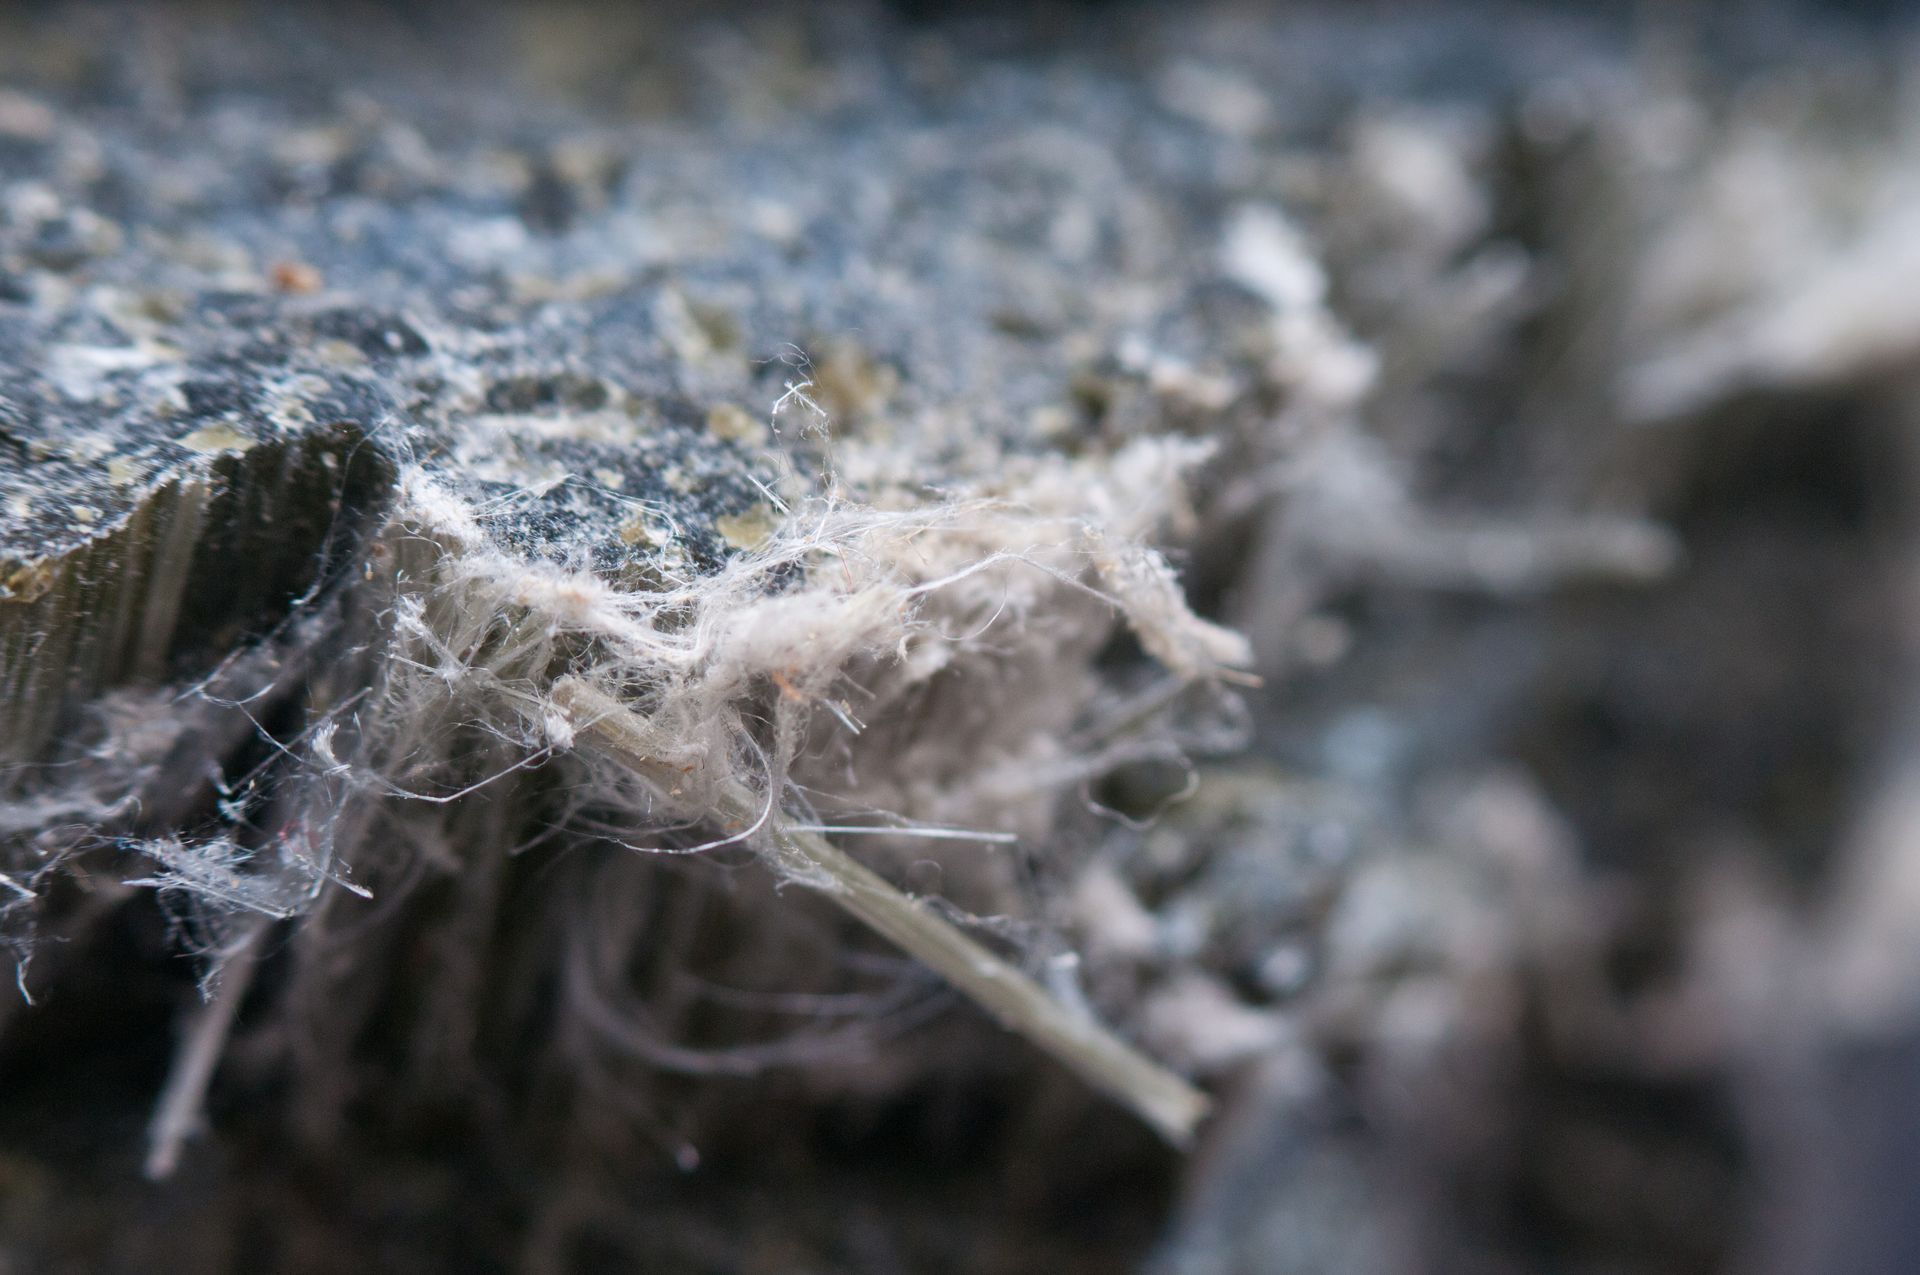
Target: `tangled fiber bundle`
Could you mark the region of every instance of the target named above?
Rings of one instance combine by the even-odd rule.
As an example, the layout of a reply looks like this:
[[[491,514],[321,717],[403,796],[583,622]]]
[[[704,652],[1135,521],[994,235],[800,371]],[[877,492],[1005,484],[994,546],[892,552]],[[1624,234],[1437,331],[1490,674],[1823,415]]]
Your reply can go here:
[[[132,10],[76,2],[0,12],[0,937],[18,986],[0,1001],[0,1269],[1159,1272],[1910,1270],[1920,914],[1911,866],[1913,477],[1920,205],[1907,25],[1783,4],[1629,15],[1517,4],[1041,6],[1030,12],[855,3],[791,8],[373,5],[327,16],[184,0]]]

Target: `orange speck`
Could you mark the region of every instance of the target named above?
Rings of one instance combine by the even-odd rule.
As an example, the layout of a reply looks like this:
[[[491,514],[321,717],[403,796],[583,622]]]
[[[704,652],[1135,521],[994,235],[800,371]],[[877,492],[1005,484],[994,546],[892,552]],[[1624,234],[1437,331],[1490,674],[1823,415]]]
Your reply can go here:
[[[323,285],[322,275],[315,267],[299,261],[281,261],[271,267],[270,276],[273,286],[281,292],[302,295],[317,292]]]

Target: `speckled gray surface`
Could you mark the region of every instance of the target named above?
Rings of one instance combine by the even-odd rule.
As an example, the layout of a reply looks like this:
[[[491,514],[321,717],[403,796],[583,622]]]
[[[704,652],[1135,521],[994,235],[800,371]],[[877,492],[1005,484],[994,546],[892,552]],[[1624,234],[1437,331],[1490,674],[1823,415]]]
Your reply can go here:
[[[1252,439],[1290,394],[1265,299],[1221,265],[1220,239],[1238,209],[1317,200],[1285,156],[1331,135],[1348,94],[1371,78],[1447,98],[1483,99],[1550,59],[1590,60],[1609,45],[1605,29],[1525,18],[1492,63],[1462,23],[1436,24],[1415,48],[1359,22],[1266,24],[1227,9],[1188,29],[1170,17],[1069,48],[1046,25],[999,13],[926,33],[896,15],[846,8],[732,29],[722,17],[593,6],[466,12],[434,6],[354,9],[322,26],[296,14],[82,6],[53,23],[0,17],[0,473],[0,635],[10,699],[37,704],[7,751],[38,756],[76,704],[104,687],[201,665],[239,635],[263,633],[322,572],[346,566],[396,464],[415,460],[485,510],[490,532],[527,554],[635,579],[651,570],[709,570],[765,522],[772,442],[807,470],[825,460],[824,427],[859,446],[841,476],[865,496],[992,474],[1009,455],[1101,452],[1145,432]],[[1314,51],[1336,47],[1347,61],[1337,76]]]
[[[350,541],[399,461],[417,461],[486,510],[490,531],[527,554],[607,571],[710,568],[754,527],[772,471],[755,458],[778,430],[804,465],[826,420],[840,436],[885,432],[850,479],[868,489],[988,472],[1010,451],[1097,448],[1160,424],[1166,403],[1194,385],[1189,424],[1262,406],[1260,303],[1222,283],[1213,251],[1226,201],[1258,193],[1245,142],[1159,104],[1130,102],[1092,66],[1055,83],[993,61],[963,72],[943,45],[885,36],[851,12],[831,13],[744,41],[709,23],[653,48],[645,21],[609,11],[361,13],[365,25],[317,30],[286,14],[249,21],[101,8],[44,27],[16,17],[4,47],[0,187],[0,578],[9,685],[71,665],[70,699],[209,654],[204,638],[262,631]],[[607,66],[621,48],[642,52],[648,74],[540,80],[548,65]],[[42,713],[20,738],[47,737],[56,721]],[[504,67],[517,97],[487,94]]]
[[[33,1005],[0,1000],[0,1266],[32,1270],[714,1270],[1310,1272],[1574,1267],[1648,1274],[1725,1268],[1776,1231],[1898,1249],[1897,1191],[1772,1218],[1761,1196],[1903,1147],[1904,1132],[1821,1151],[1795,1122],[1848,1096],[1768,1089],[1832,1023],[1766,979],[1816,965],[1794,904],[1752,882],[1824,871],[1899,670],[1889,581],[1911,577],[1908,458],[1915,189],[1897,50],[1761,3],[1684,16],[1500,4],[1260,6],[781,6],[68,4],[0,9],[0,874],[0,905],[34,926]],[[422,801],[333,802],[329,747],[348,751],[395,607],[396,477],[411,471],[456,494],[501,548],[632,588],[724,570],[797,487],[901,509],[1038,462],[1075,482],[1154,436],[1213,446],[1165,543],[1204,613],[1245,626],[1261,651],[1250,757],[1188,768],[1116,746],[1065,788],[1045,843],[1005,854],[935,839],[873,862],[958,900],[976,869],[1015,882],[981,930],[1213,1087],[1225,1113],[1184,1164],[993,1031],[724,852],[693,863],[610,844],[577,774],[467,720],[427,719]],[[141,891],[197,835],[195,868],[261,885],[271,918],[325,901],[273,937],[178,1180],[138,1181],[144,1127],[214,932]],[[1139,651],[1077,634],[1095,698],[1059,737],[1079,747],[1153,697]],[[1057,689],[1002,680],[990,654],[937,709],[979,718]],[[936,803],[974,776],[966,755],[925,776],[879,720],[864,738]],[[316,856],[324,812],[339,811],[353,896]],[[1054,773],[1018,755],[987,775],[1011,792]],[[808,1065],[743,1072],[792,1035]]]

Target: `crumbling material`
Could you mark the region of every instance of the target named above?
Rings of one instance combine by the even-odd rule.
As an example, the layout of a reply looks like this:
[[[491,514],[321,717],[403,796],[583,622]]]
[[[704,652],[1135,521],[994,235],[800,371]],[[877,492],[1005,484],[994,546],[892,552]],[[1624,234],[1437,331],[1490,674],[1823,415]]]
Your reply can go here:
[[[823,890],[839,906],[937,971],[1009,1028],[1045,1049],[1103,1091],[1133,1109],[1172,1142],[1185,1146],[1208,1105],[1206,1097],[1182,1079],[1147,1059],[1095,1023],[1073,1015],[1019,971],[969,939],[815,833],[793,828],[778,816],[769,818],[751,792],[735,784],[723,789],[712,814],[727,827],[750,829],[764,823],[763,852],[787,861],[797,878]],[[671,789],[685,774],[658,759],[659,748],[645,720],[575,677],[556,684],[552,698],[573,727],[653,783]]]
[[[678,21],[647,7],[368,8],[359,24],[233,22],[234,5],[0,13],[0,683],[9,686],[0,900],[40,1005],[8,999],[0,1192],[0,1258],[28,1268],[151,1269],[121,1237],[316,1236],[328,1256],[410,1242],[414,1268],[486,1269],[524,1240],[532,1268],[1115,1270],[1147,1240],[1092,1240],[1079,1219],[1153,1227],[1174,1160],[1131,1122],[963,1014],[926,1026],[940,997],[790,882],[833,884],[816,854],[737,851],[748,828],[864,825],[863,860],[957,912],[1070,1007],[1078,999],[1222,1096],[1215,1142],[1165,1252],[1178,1273],[1467,1268],[1700,1271],[1738,1224],[1739,1169],[1700,1159],[1742,1057],[1781,1056],[1779,997],[1742,1046],[1713,1041],[1718,974],[1673,992],[1659,955],[1703,928],[1672,914],[1699,864],[1799,842],[1768,814],[1844,787],[1840,685],[1887,698],[1849,614],[1872,573],[1867,513],[1822,558],[1797,509],[1848,503],[1834,447],[1891,404],[1914,349],[1911,123],[1883,45],[1836,63],[1799,23],[1749,59],[1553,7],[1227,4],[935,19],[878,7]],[[1268,690],[1253,700],[1258,755],[1224,783],[1161,711],[1234,675],[1238,644],[1188,611],[1187,593],[1257,638]],[[190,1026],[152,1134],[164,1154],[204,1105],[207,1130],[149,1222],[118,1154],[161,1087],[164,1058],[110,1086],[65,1067],[153,1047],[168,1020]],[[550,701],[559,674],[641,715],[688,792],[650,783]],[[185,949],[230,954],[260,916],[277,924],[248,1007],[230,962],[211,1008],[195,1008]],[[78,1094],[108,1135],[98,1158],[24,1126]],[[1784,520],[1743,460],[1801,420]],[[1012,1177],[1099,1201],[1022,1226],[1002,1198]],[[991,1180],[979,1225],[942,1162]],[[903,1144],[927,1228],[889,1180]],[[1621,924],[1623,893],[1659,904],[1640,934]],[[1707,636],[1636,629],[1651,604]],[[1784,590],[1755,564],[1816,567]],[[1905,893],[1862,887],[1902,927]]]

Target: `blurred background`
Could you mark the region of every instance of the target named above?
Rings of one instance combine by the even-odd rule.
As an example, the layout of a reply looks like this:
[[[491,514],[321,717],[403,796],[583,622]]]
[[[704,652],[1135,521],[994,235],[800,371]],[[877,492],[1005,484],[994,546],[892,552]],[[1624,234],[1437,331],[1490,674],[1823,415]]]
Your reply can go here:
[[[596,377],[641,400],[771,411],[804,362],[848,480],[950,486],[1058,456],[1127,502],[1123,459],[1140,439],[1196,444],[1189,472],[1139,479],[1174,500],[1154,529],[1196,610],[1252,639],[1259,682],[1162,697],[1135,638],[1061,639],[1078,663],[1018,691],[1061,696],[1055,770],[978,731],[973,754],[854,782],[867,804],[1022,834],[1021,855],[979,868],[979,848],[875,847],[894,879],[949,898],[985,937],[1216,1095],[1217,1115],[1182,1154],[798,892],[779,895],[742,860],[644,859],[571,829],[543,780],[395,821],[397,903],[365,918],[329,902],[309,940],[274,940],[207,1098],[207,1129],[166,1183],[141,1178],[147,1122],[203,970],[152,891],[65,884],[8,919],[33,999],[0,997],[0,1271],[236,1270],[1324,1273],[1796,1274],[1920,1269],[1920,110],[1920,17],[1899,4],[1218,3],[1190,5],[9,5],[0,9],[0,462],[33,481],[39,339],[167,342],[203,308],[268,297],[232,323],[272,346],[326,337],[280,325],[303,294],[419,318],[438,363],[405,382],[419,412],[464,393],[542,419],[583,407]],[[4,793],[10,874],[59,830],[23,768]],[[507,375],[444,330],[505,342],[542,324],[567,355]],[[200,373],[241,376],[252,351]]]

